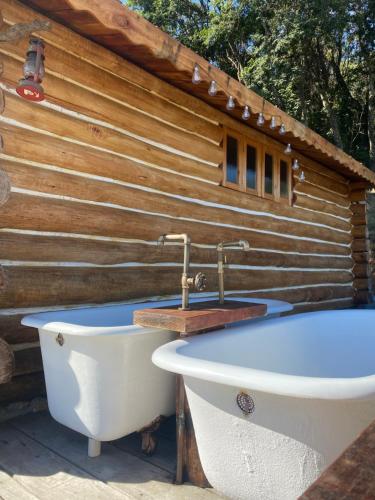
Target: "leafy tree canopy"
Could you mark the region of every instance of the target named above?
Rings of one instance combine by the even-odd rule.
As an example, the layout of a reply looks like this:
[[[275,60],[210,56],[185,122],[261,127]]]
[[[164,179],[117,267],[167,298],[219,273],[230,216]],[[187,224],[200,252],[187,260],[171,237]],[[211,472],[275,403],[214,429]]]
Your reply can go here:
[[[346,151],[375,170],[375,0],[124,0],[129,7],[136,10],[153,23],[207,59]]]

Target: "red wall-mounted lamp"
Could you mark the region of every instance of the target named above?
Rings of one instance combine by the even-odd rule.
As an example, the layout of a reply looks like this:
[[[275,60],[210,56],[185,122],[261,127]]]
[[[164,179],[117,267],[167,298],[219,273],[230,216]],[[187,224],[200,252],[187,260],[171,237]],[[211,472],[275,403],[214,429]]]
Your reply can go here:
[[[41,39],[32,37],[29,42],[29,46],[26,55],[26,59],[23,67],[24,77],[19,82],[19,84],[16,89],[17,93],[22,97],[28,100],[38,102],[44,100],[45,97],[43,88],[41,84],[45,74],[44,65],[44,44]]]

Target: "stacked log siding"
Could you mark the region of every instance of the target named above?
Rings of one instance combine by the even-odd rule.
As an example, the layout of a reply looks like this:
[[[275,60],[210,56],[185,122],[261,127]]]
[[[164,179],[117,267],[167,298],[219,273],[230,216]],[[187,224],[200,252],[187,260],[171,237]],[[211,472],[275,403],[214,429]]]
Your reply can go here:
[[[353,279],[360,280],[366,263],[362,246],[362,210],[353,204],[350,181],[342,175],[297,153],[306,175],[306,182],[302,184],[295,178],[294,205],[289,206],[222,187],[223,126],[229,126],[261,143],[268,143],[281,151],[282,145],[147,73],[129,62],[58,24],[53,23],[52,31],[40,33],[46,44],[46,76],[43,83],[47,96],[46,101],[36,104],[22,100],[15,94],[15,86],[21,75],[27,39],[18,44],[0,43],[1,79],[0,133],[1,137],[0,169],[10,181],[10,196],[1,207],[0,262],[5,280],[0,292],[0,337],[12,345],[24,345],[29,354],[16,354],[16,373],[20,378],[41,369],[36,332],[20,326],[20,318],[29,312],[68,307],[149,299],[178,295],[183,248],[178,244],[157,248],[156,241],[161,233],[186,232],[192,237],[192,269],[207,272],[211,293],[217,289],[215,245],[221,240],[248,239],[252,251],[230,253],[225,285],[229,293],[286,300],[293,303],[298,311],[350,307],[354,296]],[[43,17],[13,0],[0,0],[0,7],[6,26]],[[0,395],[0,402],[11,399],[8,386]],[[30,383],[35,394],[36,375]]]

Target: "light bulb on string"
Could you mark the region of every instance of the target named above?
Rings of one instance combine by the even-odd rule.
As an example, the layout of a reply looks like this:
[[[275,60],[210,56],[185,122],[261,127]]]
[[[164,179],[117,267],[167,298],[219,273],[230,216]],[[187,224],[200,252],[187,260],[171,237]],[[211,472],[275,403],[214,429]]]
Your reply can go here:
[[[228,98],[228,100],[226,106],[227,110],[233,110],[235,107],[235,102],[233,96],[230,95]]]
[[[212,80],[209,87],[208,92],[208,93],[210,96],[214,96],[216,95],[218,90],[216,81],[214,80]]]
[[[242,117],[243,120],[247,120],[249,119],[251,115],[250,110],[248,105],[245,105],[243,110]]]
[[[289,142],[284,150],[284,153],[287,154],[291,154],[292,150],[291,145]]]
[[[294,159],[292,165],[292,169],[295,171],[299,170],[299,164],[298,159]]]
[[[260,112],[257,119],[257,125],[259,126],[263,126],[265,122],[264,116],[262,112]]]
[[[270,129],[275,129],[277,126],[276,118],[277,117],[273,116],[272,115],[270,125]]]
[[[201,82],[201,78],[200,73],[199,66],[196,64],[194,67],[192,78],[192,83],[194,84],[198,84]]]
[[[298,177],[299,182],[301,182],[301,183],[305,181],[305,175],[304,171],[301,171]]]
[[[280,135],[284,135],[286,132],[285,124],[283,123],[282,122],[280,126],[279,133]]]

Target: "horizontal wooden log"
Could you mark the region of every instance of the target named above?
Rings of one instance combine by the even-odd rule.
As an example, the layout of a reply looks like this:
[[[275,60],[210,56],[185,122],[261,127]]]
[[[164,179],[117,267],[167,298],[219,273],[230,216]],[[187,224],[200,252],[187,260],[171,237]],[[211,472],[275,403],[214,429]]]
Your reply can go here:
[[[272,299],[279,300],[283,300],[293,304],[300,302],[313,302],[336,299],[339,298],[351,298],[354,292],[352,286],[325,286],[323,285],[319,287],[296,288],[287,290],[278,290],[266,292],[256,292],[243,294],[238,294],[238,296],[245,296],[251,298],[251,297]]]
[[[306,182],[302,183],[299,183],[297,187],[297,193],[300,193],[312,196],[337,205],[342,208],[349,209],[350,207],[350,202],[347,196],[342,196],[338,194],[322,189],[318,186]]]
[[[305,174],[305,182],[312,184],[319,187],[320,189],[329,191],[347,197],[349,194],[349,188],[347,183],[342,183],[327,176],[320,173],[318,173],[307,166],[303,165],[301,167]],[[296,171],[293,176],[296,182],[298,182],[298,175],[299,175]]]
[[[60,102],[65,101],[71,105],[78,103],[76,108],[80,108],[84,104],[79,102],[67,91],[59,93],[56,91],[59,84],[57,80],[59,75],[65,78],[69,74],[69,81],[74,82],[77,95],[84,88],[92,90],[95,94],[86,102],[86,106],[99,96],[107,96],[118,104],[125,103],[136,111],[140,110],[146,116],[162,119],[166,122],[186,131],[208,139],[218,144],[221,142],[223,133],[217,125],[192,112],[187,108],[175,105],[171,100],[161,97],[156,93],[131,83],[132,73],[127,74],[127,79],[121,78],[113,73],[102,71],[101,78],[98,78],[98,58],[96,58],[94,66],[82,58],[78,59],[67,51],[68,47],[63,50],[49,44],[48,49],[49,64],[46,68],[45,85],[46,95],[49,100]],[[9,55],[4,57],[4,69],[3,78],[14,83],[17,79],[17,61],[13,58],[16,56],[22,60],[27,47],[27,39],[24,42],[15,46],[7,44],[2,44],[0,51]],[[12,57],[12,61],[8,60],[10,55]],[[69,101],[65,97],[69,97]]]
[[[12,349],[9,345],[4,339],[0,338],[0,384],[8,383],[12,378],[15,368],[15,361]]]
[[[10,178],[13,186],[19,188],[62,196],[68,196],[73,198],[117,205],[134,210],[146,211],[182,218],[188,218],[225,225],[235,217],[234,224],[240,227],[272,231],[272,232],[320,239],[336,243],[349,244],[352,239],[351,235],[331,230],[323,227],[300,224],[292,224],[288,221],[249,215],[192,203],[174,199],[169,197],[114,184],[47,170],[36,169],[27,165],[6,161],[2,161],[2,167]]]
[[[72,237],[19,234],[8,232],[0,232],[0,260],[6,260],[44,262],[86,263],[100,265],[112,265],[135,262],[150,264],[172,262],[182,262],[183,256],[183,249],[181,245],[166,245],[161,247],[144,243],[130,243],[115,241],[104,241]],[[291,254],[258,250],[251,248],[249,252],[235,251],[226,252],[228,262],[232,264],[299,268],[350,269],[354,266],[351,257],[333,257]],[[193,245],[191,249],[191,263],[214,264],[218,261],[216,248],[207,248],[197,247]]]
[[[5,308],[13,307],[15,303],[19,307],[52,306],[58,304],[70,304],[112,302],[158,295],[168,295],[180,293],[180,279],[181,271],[180,267],[144,268],[118,268],[114,269],[102,268],[89,269],[85,268],[63,268],[7,267],[8,285],[2,294],[0,301],[0,307]],[[344,271],[332,272],[275,271],[232,269],[226,275],[226,290],[233,290],[245,289],[254,290],[268,288],[307,285],[325,283],[352,283],[352,274]],[[216,268],[192,268],[192,272],[197,270],[205,272],[209,281],[207,290],[213,292],[218,289]]]
[[[341,230],[350,231],[351,227],[350,223],[325,214],[324,211],[331,210],[334,205],[329,205],[320,202],[323,213],[291,207],[275,202],[235,191],[222,187],[215,186],[171,173],[166,173],[114,155],[84,147],[51,137],[46,142],[43,135],[0,123],[0,128],[4,136],[4,151],[7,155],[57,166],[82,172],[97,175],[154,189],[178,196],[193,198],[202,201],[221,204],[244,209],[264,212],[309,222],[331,226]],[[197,176],[202,175],[209,179],[209,173],[218,169],[209,166],[201,175],[199,169],[194,170],[191,166],[190,175]],[[349,219],[352,215],[350,211],[341,209],[341,213]],[[43,141],[43,148],[39,147]]]
[[[201,137],[170,125],[138,111],[120,104],[128,99],[126,88],[122,90],[122,100],[116,102],[66,81],[48,73],[44,81],[44,87],[50,90],[46,98],[62,107],[79,113],[91,118],[105,122],[112,128],[117,127],[125,131],[191,155],[203,160],[220,164],[223,160],[223,151],[220,145],[223,133],[221,128],[217,125],[217,143],[208,142],[205,138],[209,133],[213,125],[207,122],[207,129]],[[2,79],[10,85],[15,86],[22,71],[22,64],[11,57],[2,54],[3,64],[3,70]],[[176,117],[176,122],[183,126],[184,113],[179,114],[179,108],[175,108]],[[81,67],[84,62],[80,62],[76,67],[75,71],[83,75],[85,70]],[[138,101],[143,102],[144,93],[138,90]],[[71,79],[70,66],[64,69]],[[55,62],[53,55],[49,53],[49,60]],[[95,78],[97,82],[97,68],[93,68],[96,72]],[[111,93],[111,87],[107,87],[107,92]],[[49,52],[54,52],[54,48],[49,48]],[[159,118],[164,118],[162,113]]]
[[[349,308],[352,308],[354,303],[353,299],[344,298],[344,299],[332,302],[324,302],[320,303],[308,304],[295,305],[292,314],[324,310],[337,310]]]
[[[15,350],[14,353],[15,363],[15,367],[14,376],[24,375],[29,374],[35,373],[39,373],[43,370],[43,366],[41,352],[40,347],[32,347],[20,350]]]
[[[319,253],[341,255],[350,255],[350,247],[293,238],[259,232],[225,227],[198,222],[191,222],[187,220],[178,220],[160,216],[129,212],[121,209],[91,205],[83,203],[12,193],[10,200],[4,207],[1,222],[2,227],[43,231],[61,231],[75,233],[156,241],[161,234],[187,232],[195,243],[208,244],[216,244],[220,241],[239,239],[248,239],[253,248],[263,248],[306,253]]]
[[[11,186],[9,178],[7,174],[2,170],[0,170],[0,206],[4,205],[8,200],[10,195],[10,188]]]
[[[350,210],[333,204],[329,204],[323,201],[311,198],[301,193],[295,192],[294,195],[295,200],[294,203],[294,207],[297,208],[307,209],[308,210],[317,213],[323,213],[332,216],[330,221],[336,221],[330,223],[333,224],[337,221],[339,225],[341,220],[336,218],[338,217],[343,218],[349,221],[352,215]]]
[[[4,404],[22,401],[28,401],[39,396],[45,396],[46,392],[45,387],[44,376],[42,372],[40,373],[30,374],[14,377],[10,382],[0,385],[0,404]]]
[[[0,337],[10,344],[14,344],[29,343],[34,342],[39,340],[38,330],[28,327],[21,325],[21,319],[27,314],[0,314]]]
[[[192,162],[199,166],[200,162],[174,153],[160,147],[155,146],[134,138],[91,122],[72,117],[41,105],[37,106],[7,92],[5,99],[5,109],[0,119],[15,120],[20,123],[27,124],[33,123],[40,130],[83,143],[89,146],[93,146],[107,150],[148,163],[173,170],[180,169],[188,172]],[[222,162],[222,152],[217,159],[213,158],[213,163],[220,158]]]
[[[120,157],[109,152],[100,151],[53,137],[46,138],[45,135],[17,127],[10,126],[0,121],[0,130],[3,136],[4,151],[7,155],[45,163],[68,169],[80,171],[126,181],[131,180],[137,184],[150,182],[155,183],[160,182],[159,178],[166,178],[166,173],[125,158]],[[186,164],[177,162],[174,166],[169,164],[169,174],[178,182],[179,176],[173,176],[173,171],[181,174],[204,179],[219,184],[222,176],[221,169],[198,162],[191,161]],[[188,179],[183,177],[182,182]],[[39,147],[43,142],[43,148]]]

